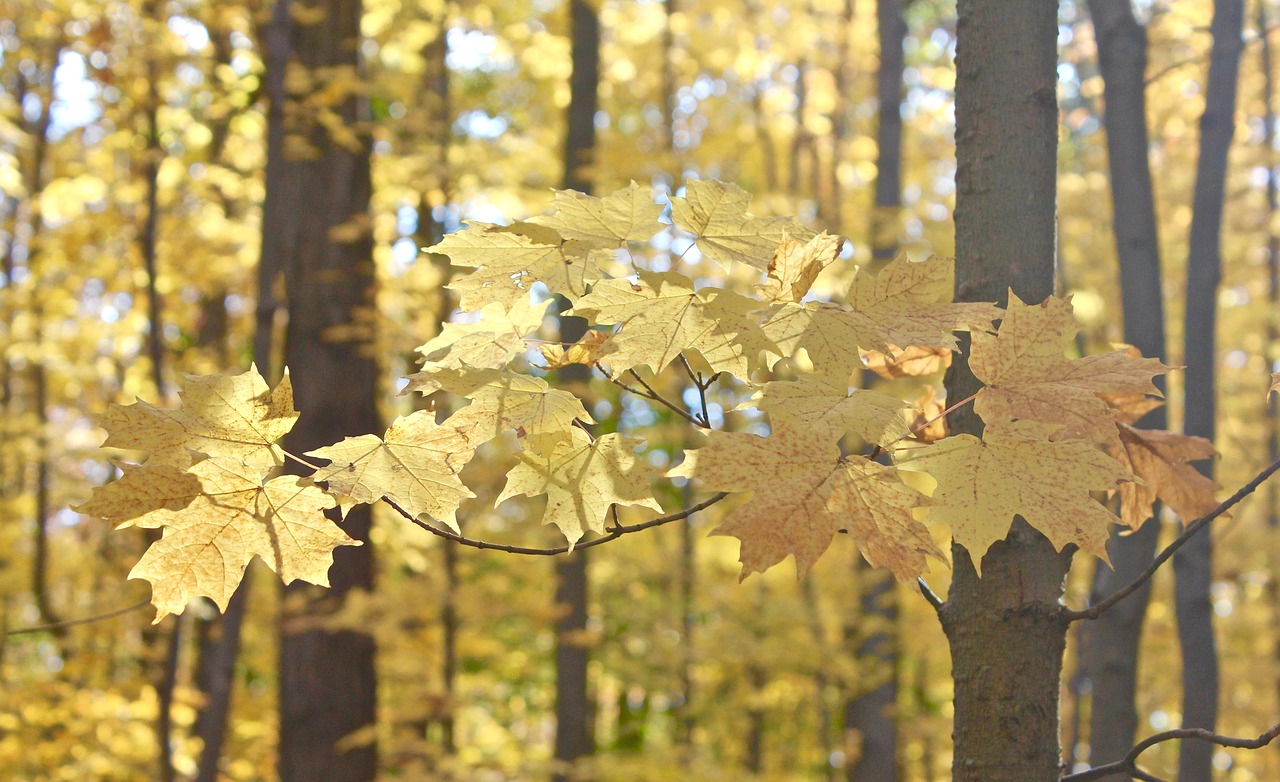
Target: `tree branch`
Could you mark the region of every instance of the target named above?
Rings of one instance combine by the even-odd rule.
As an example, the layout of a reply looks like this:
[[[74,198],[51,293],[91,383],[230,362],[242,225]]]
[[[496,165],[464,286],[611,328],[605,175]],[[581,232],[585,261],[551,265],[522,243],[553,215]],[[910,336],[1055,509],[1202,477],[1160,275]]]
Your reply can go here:
[[[1121,760],[1099,766],[1083,771],[1062,776],[1058,782],[1085,782],[1106,777],[1115,774],[1125,774],[1150,782],[1164,782],[1158,778],[1137,768],[1136,763],[1138,757],[1145,751],[1158,743],[1182,739],[1195,739],[1226,747],[1248,749],[1257,749],[1269,744],[1280,735],[1280,722],[1255,739],[1237,738],[1214,733],[1206,729],[1191,729],[1187,728],[1171,730],[1156,734],[1140,742]]]
[[[32,626],[18,628],[4,631],[4,637],[41,632],[58,630],[69,627],[96,622],[129,613],[147,606],[152,602],[149,598],[138,603],[104,613],[91,616]]]
[[[922,577],[918,577],[917,582],[919,590],[929,604],[937,611],[941,610],[944,604],[942,599],[936,594]]]
[[[434,535],[458,544],[482,550],[493,550],[512,554],[534,556],[553,556],[567,553],[573,550],[588,548],[608,543],[625,535],[685,519],[728,497],[728,492],[720,492],[705,500],[680,511],[631,525],[614,525],[603,535],[581,543],[552,548],[534,548],[495,543],[468,538],[417,519],[395,503],[384,498],[384,502],[409,521]]]
[[[638,389],[612,377],[597,362],[594,366],[612,383],[622,389],[634,395],[660,403],[694,425],[705,429],[710,428],[709,422],[703,422],[683,408],[675,404],[661,395],[656,391],[633,370],[628,371],[646,390]]]
[[[1268,478],[1280,469],[1280,459],[1268,466],[1230,497],[1208,514],[1188,525],[1183,533],[1156,556],[1150,565],[1130,583],[1108,597],[1094,605],[1082,610],[1073,610],[1063,606],[1060,612],[1068,622],[1083,619],[1096,619],[1103,613],[1138,589],[1191,538],[1254,491]]]

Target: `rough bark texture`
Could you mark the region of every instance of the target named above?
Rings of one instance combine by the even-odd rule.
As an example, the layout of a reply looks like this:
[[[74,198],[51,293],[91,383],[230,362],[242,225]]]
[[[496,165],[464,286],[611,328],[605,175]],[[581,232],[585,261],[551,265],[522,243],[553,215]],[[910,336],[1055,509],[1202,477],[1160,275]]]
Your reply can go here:
[[[588,616],[588,552],[581,550],[557,560],[555,600],[561,612],[556,629],[556,734],[553,757],[563,768],[594,752],[593,717],[588,688],[589,651],[583,642]],[[584,172],[595,149],[595,117],[598,107],[600,27],[598,18],[592,6],[585,0],[572,0],[570,9],[573,65],[564,152],[565,170],[563,188],[591,192],[591,182]],[[566,343],[576,342],[586,332],[587,322],[581,318],[561,316],[560,321],[560,339]],[[584,385],[589,379],[590,370],[581,364],[560,369],[558,380],[567,385]],[[580,777],[558,770],[554,777],[557,782]]]
[[[378,432],[376,368],[371,348],[374,273],[368,211],[370,193],[369,140],[359,123],[364,120],[359,99],[351,94],[337,108],[350,137],[335,137],[288,104],[283,113],[285,158],[269,178],[264,215],[264,260],[283,272],[288,313],[284,358],[291,372],[300,419],[284,444],[295,455],[355,435]],[[344,530],[365,545],[337,549],[328,591],[297,584],[286,588],[286,613],[282,618],[280,687],[281,725],[279,768],[282,782],[372,780],[376,772],[376,752],[372,738],[339,748],[338,741],[375,723],[374,641],[360,632],[294,631],[293,619],[323,616],[337,610],[350,590],[372,588],[374,575],[368,506],[359,506],[345,518]],[[302,25],[291,20],[313,14],[292,14],[284,1],[278,2],[268,45],[272,64],[293,61],[310,71],[318,90],[330,84],[326,69],[357,67],[361,0],[302,3],[322,16],[317,23]],[[331,329],[344,326],[361,337],[334,339]],[[332,237],[335,226],[354,228],[341,242]]]
[[[1125,341],[1137,347],[1145,356],[1164,359],[1166,352],[1159,247],[1148,150],[1149,142],[1145,109],[1145,83],[1148,47],[1146,29],[1136,20],[1129,0],[1090,0],[1089,9],[1094,25],[1106,107],[1105,120],[1113,201],[1113,225],[1119,262]],[[1150,582],[1085,628],[1081,660],[1091,686],[1089,761],[1095,766],[1122,758],[1133,745],[1139,721],[1135,704],[1139,646],[1150,590]],[[1108,546],[1113,568],[1098,562],[1093,589],[1095,600],[1134,580],[1152,561],[1159,533],[1158,521],[1150,520],[1134,535],[1114,534]],[[1150,413],[1138,425],[1161,430],[1168,425],[1164,407]]]
[[[1039,302],[1053,292],[1055,252],[1055,203],[1057,130],[1056,73],[1057,4],[1051,0],[959,0],[956,107],[957,123],[956,300],[1005,302],[1010,287],[1025,301]],[[1057,553],[1047,539],[1018,519],[1006,540],[993,545],[984,558],[979,579],[967,550],[954,548],[954,584],[940,615],[952,652],[955,693],[953,782],[1051,782],[1059,777],[1058,699],[1067,624],[1057,610],[1070,555]],[[980,386],[967,367],[967,344],[947,374],[948,399],[963,399]],[[952,433],[980,433],[981,422],[968,406],[949,418]]]
[[[1244,8],[1242,0],[1216,0],[1211,30],[1213,37],[1198,158],[1189,244],[1185,340],[1185,433],[1213,439],[1215,431],[1216,302],[1221,272],[1221,229],[1228,153],[1233,132]],[[1210,590],[1212,575],[1212,537],[1202,534],[1194,538],[1174,556],[1175,604],[1183,663],[1183,728],[1215,728],[1219,691],[1217,653],[1213,632]],[[1211,779],[1214,747],[1206,742],[1182,742],[1179,757],[1179,777],[1182,782],[1207,782]],[[1203,474],[1213,475],[1212,461],[1196,464]]]

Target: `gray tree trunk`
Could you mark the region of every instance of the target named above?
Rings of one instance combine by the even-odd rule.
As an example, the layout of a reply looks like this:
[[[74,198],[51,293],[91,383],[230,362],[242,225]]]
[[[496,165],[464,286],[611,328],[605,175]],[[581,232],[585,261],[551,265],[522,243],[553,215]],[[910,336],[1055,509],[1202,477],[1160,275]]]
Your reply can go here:
[[[562,769],[594,753],[593,712],[588,689],[589,650],[583,645],[588,616],[589,588],[587,551],[580,550],[556,560],[556,603],[563,612],[556,624],[556,733],[553,756]],[[588,0],[571,0],[572,72],[570,83],[571,91],[564,151],[564,188],[587,192],[593,190],[584,170],[595,150],[595,118],[599,103],[600,32],[598,16]],[[588,324],[583,318],[561,316],[560,337],[563,343],[574,343],[584,335]],[[590,369],[583,365],[572,365],[558,371],[559,382],[583,386],[590,379]],[[553,778],[558,782],[579,778],[558,770]]]
[[[1053,293],[1055,255],[1057,111],[1056,96],[1057,3],[1050,0],[962,0],[958,2],[956,112],[957,172],[956,244],[957,258],[956,291],[958,301],[1005,301],[1010,287],[1025,301],[1037,303]],[[1067,624],[1057,611],[1070,554],[1059,554],[1045,537],[1018,519],[1006,540],[993,545],[983,560],[980,580],[966,549],[954,547],[953,587],[940,613],[952,654],[955,691],[953,782],[1051,782],[1059,777],[1059,688]],[[959,400],[971,394],[980,386],[967,367],[967,343],[946,376],[948,399]],[[967,407],[950,417],[952,433],[979,433],[982,421]]]
[[[1146,122],[1145,85],[1148,43],[1145,28],[1136,20],[1129,0],[1090,0],[1089,9],[1095,29],[1106,109],[1105,120],[1113,201],[1113,220],[1121,282],[1125,338],[1146,356],[1164,359],[1166,352],[1159,247],[1149,159],[1149,138]],[[1095,766],[1122,758],[1134,744],[1139,719],[1135,705],[1139,646],[1150,590],[1150,582],[1085,628],[1080,662],[1091,684],[1089,762]],[[1108,545],[1113,568],[1098,562],[1093,591],[1096,600],[1132,581],[1152,561],[1159,533],[1158,521],[1149,520],[1136,534],[1114,534]],[[1139,425],[1163,430],[1168,424],[1164,407],[1150,412]]]
[[[337,110],[354,139],[336,140],[323,128],[284,114],[282,150],[307,146],[309,154],[297,160],[286,157],[268,162],[268,187],[264,212],[264,262],[283,273],[289,318],[285,336],[285,357],[292,376],[299,421],[284,444],[295,455],[355,435],[380,432],[377,410],[377,369],[370,350],[371,335],[337,342],[328,336],[331,329],[357,322],[358,313],[373,306],[374,278],[371,231],[362,231],[352,240],[337,243],[330,236],[334,226],[366,224],[371,191],[369,138],[357,123],[367,120],[361,100],[351,94]],[[375,778],[377,763],[376,748],[372,739],[339,749],[338,741],[375,723],[374,638],[361,632],[294,631],[291,620],[332,614],[352,589],[372,589],[374,577],[369,506],[358,506],[342,524],[347,533],[365,545],[336,550],[329,591],[298,584],[286,588],[286,599],[302,606],[282,615],[280,662],[280,730],[279,767],[282,782],[361,782]],[[288,2],[279,0],[268,36],[268,51],[273,63],[295,62],[304,68],[357,67],[362,5],[360,0],[318,0],[303,4],[323,12],[318,23],[295,25]],[[316,80],[316,90],[328,84],[321,74]]]
[[[1205,87],[1205,110],[1200,121],[1200,153],[1197,166],[1189,244],[1184,361],[1186,406],[1184,429],[1187,434],[1213,439],[1215,432],[1216,306],[1221,270],[1220,244],[1227,161],[1232,136],[1243,28],[1243,0],[1215,0],[1208,81]],[[1213,632],[1210,590],[1212,578],[1212,537],[1200,534],[1174,556],[1175,605],[1183,664],[1183,728],[1215,728],[1219,691],[1217,653]],[[1208,782],[1211,778],[1214,747],[1206,742],[1182,742],[1179,757],[1179,778],[1184,782]],[[1211,476],[1214,470],[1211,461],[1196,464],[1201,473]]]

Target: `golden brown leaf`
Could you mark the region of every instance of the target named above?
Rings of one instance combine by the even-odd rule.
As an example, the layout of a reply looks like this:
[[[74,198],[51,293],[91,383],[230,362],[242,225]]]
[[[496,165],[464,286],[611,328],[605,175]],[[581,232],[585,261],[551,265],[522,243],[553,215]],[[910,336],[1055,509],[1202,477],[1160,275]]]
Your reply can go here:
[[[1108,453],[1143,482],[1120,484],[1121,519],[1135,530],[1151,517],[1155,500],[1162,500],[1185,522],[1190,522],[1212,511],[1218,504],[1215,495],[1220,486],[1216,482],[1202,474],[1188,462],[1212,458],[1217,453],[1211,442],[1204,438],[1160,430],[1137,429],[1124,423],[1118,423],[1120,447],[1108,446]]]

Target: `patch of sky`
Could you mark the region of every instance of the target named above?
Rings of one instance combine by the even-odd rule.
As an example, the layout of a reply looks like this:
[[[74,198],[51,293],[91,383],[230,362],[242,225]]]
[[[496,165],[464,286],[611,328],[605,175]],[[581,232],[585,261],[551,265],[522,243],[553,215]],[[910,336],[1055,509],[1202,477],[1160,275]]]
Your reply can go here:
[[[189,52],[199,52],[209,45],[210,41],[207,29],[199,22],[189,17],[179,15],[169,16],[167,25],[171,31],[183,41]]]
[[[514,62],[509,53],[499,51],[498,40],[494,35],[478,30],[468,30],[454,28],[447,31],[448,47],[447,64],[449,69],[455,71],[473,71],[494,72],[510,70],[514,67]]]
[[[482,110],[472,110],[461,114],[454,124],[455,129],[473,138],[495,139],[501,136],[508,130],[510,123],[506,118],[500,116],[495,117]]]
[[[98,100],[100,92],[98,86],[88,78],[87,62],[81,54],[71,51],[63,51],[54,78],[54,101],[51,109],[52,115],[50,136],[56,139],[99,118],[101,114]],[[27,117],[32,122],[39,114],[41,108],[38,97],[32,93],[27,98],[35,98],[34,102],[29,100],[24,103],[24,114],[30,115],[34,107],[35,117]]]
[[[392,245],[391,256],[393,264],[399,266],[402,270],[406,269],[413,264],[418,255],[418,250],[417,243],[409,238],[401,238]]]

